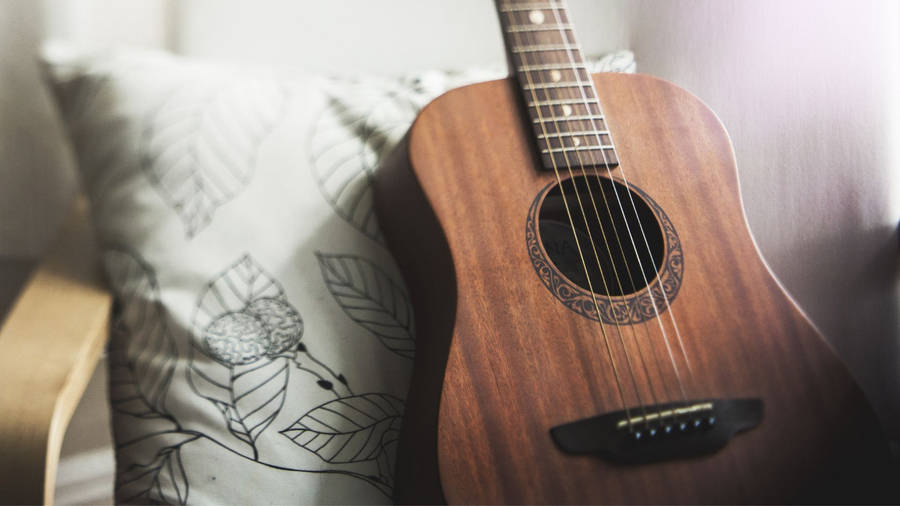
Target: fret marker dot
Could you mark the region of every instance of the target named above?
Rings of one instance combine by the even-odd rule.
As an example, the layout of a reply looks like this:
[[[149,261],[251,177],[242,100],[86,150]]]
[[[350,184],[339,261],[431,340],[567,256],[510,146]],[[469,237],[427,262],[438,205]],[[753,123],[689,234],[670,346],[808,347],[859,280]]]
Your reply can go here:
[[[572,138],[572,144],[577,147],[578,146],[581,144],[581,139],[577,137],[573,137],[575,138]]]
[[[553,82],[558,82],[561,80],[562,76],[561,72],[558,70],[553,70],[550,72],[550,76]]]
[[[568,105],[562,105],[562,111],[565,116],[571,116],[573,112],[572,106]]]
[[[542,24],[545,18],[543,12],[539,10],[532,10],[529,14],[529,19],[532,23],[537,25]]]

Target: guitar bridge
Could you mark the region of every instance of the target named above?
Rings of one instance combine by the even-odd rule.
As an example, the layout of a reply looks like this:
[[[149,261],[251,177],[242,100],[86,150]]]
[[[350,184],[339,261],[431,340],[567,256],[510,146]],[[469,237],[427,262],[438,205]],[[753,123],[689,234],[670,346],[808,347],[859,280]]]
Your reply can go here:
[[[754,428],[763,420],[763,401],[758,398],[735,399],[701,400],[639,407],[618,411],[557,426],[550,430],[552,438],[562,451],[573,454],[592,454],[615,463],[626,464],[642,464],[666,460],[689,458],[714,453],[724,447],[735,434]]]

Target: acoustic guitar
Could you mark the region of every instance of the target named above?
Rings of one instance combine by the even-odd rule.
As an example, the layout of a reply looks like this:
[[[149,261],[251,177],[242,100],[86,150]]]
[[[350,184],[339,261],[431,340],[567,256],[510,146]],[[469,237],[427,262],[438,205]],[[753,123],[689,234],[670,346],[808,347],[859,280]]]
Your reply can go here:
[[[843,364],[767,269],[749,232],[741,204],[734,155],[728,136],[714,113],[690,93],[655,77],[633,74],[589,74],[563,0],[497,0],[512,77],[451,90],[425,107],[396,151],[376,175],[376,205],[383,229],[415,302],[417,354],[397,466],[396,500],[411,503],[754,503],[890,501],[888,448],[872,409]]]

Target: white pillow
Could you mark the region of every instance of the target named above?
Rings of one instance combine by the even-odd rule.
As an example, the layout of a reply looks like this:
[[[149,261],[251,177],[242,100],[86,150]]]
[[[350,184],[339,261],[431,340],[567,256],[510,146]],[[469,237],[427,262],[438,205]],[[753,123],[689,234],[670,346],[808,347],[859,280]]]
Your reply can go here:
[[[444,90],[466,83],[503,76],[501,71],[425,72],[401,78],[323,78],[184,61],[162,53],[127,50],[84,56],[54,46],[45,52],[46,72],[70,132],[104,252],[103,263],[117,298],[116,322],[110,347],[110,389],[117,454],[117,502],[220,503],[389,503],[391,498],[394,460],[415,347],[413,315],[403,282],[383,241],[373,213],[370,179],[380,160],[402,136],[421,107]],[[594,71],[634,71],[632,55],[622,51],[595,62]]]

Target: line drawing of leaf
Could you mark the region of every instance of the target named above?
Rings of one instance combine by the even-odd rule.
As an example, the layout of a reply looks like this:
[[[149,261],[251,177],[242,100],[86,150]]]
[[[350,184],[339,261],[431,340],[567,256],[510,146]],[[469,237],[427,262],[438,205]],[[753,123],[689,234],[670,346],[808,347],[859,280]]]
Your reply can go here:
[[[111,400],[115,408],[136,416],[144,417],[168,413],[164,403],[177,361],[177,349],[166,322],[166,314],[159,297],[159,289],[152,267],[136,254],[122,249],[111,248],[104,251],[104,262],[110,283],[116,293],[116,305],[110,346],[111,370],[119,366],[128,368],[130,374],[117,374],[111,378]]]
[[[214,403],[221,413],[225,411],[221,405],[227,406],[231,404],[231,376],[232,372],[230,368],[203,355],[198,356],[192,351],[188,373],[188,381],[193,390],[200,396],[205,398]]]
[[[279,432],[298,445],[314,453],[326,462],[340,464],[375,460],[378,464],[382,480],[388,484],[392,483],[394,455],[402,423],[404,404],[402,400],[389,394],[369,393],[333,400],[313,408],[288,427]]]
[[[245,254],[222,273],[208,283],[201,292],[198,304],[192,322],[196,335],[202,335],[205,329],[216,319],[226,313],[239,312],[243,310],[253,301],[260,298],[286,299],[283,289],[277,281],[264,271],[260,265],[249,255]]]
[[[380,477],[383,481],[393,487],[394,466],[397,460],[397,451],[399,444],[399,430],[394,430],[386,433],[382,438],[382,445],[383,451],[378,454],[376,461],[379,471]]]
[[[240,441],[249,446],[254,461],[258,459],[256,440],[275,418],[284,404],[291,363],[296,360],[303,332],[303,321],[296,309],[289,303],[280,284],[262,269],[252,257],[245,255],[209,282],[200,293],[192,322],[194,336],[187,374],[189,384],[196,394],[212,402],[222,416],[228,431]]]
[[[327,254],[316,252],[323,278],[329,290],[338,304],[352,320],[372,333],[391,351],[406,358],[413,358],[415,351],[412,308],[408,296],[402,286],[393,280],[381,269],[370,261],[353,255]]]
[[[188,237],[192,237],[210,223],[216,208],[231,200],[247,186],[253,175],[259,147],[280,119],[286,107],[287,90],[275,81],[232,77],[211,83],[180,87],[173,92],[146,119],[141,141],[141,165],[151,182],[174,209],[185,225]]]
[[[288,301],[281,285],[261,268],[250,256],[245,254],[235,263],[208,283],[202,291],[192,321],[195,336],[201,339],[194,342],[204,354],[227,366],[247,364],[265,357],[272,358],[295,351],[303,333],[303,321],[299,313]]]
[[[139,389],[138,384],[134,377],[133,370],[129,367],[125,358],[117,355],[122,355],[110,351],[109,368],[109,398],[113,410],[136,417],[144,419],[159,418],[169,418],[166,414],[151,406]]]
[[[310,139],[310,167],[321,193],[338,215],[365,235],[382,244],[383,240],[374,212],[372,182],[374,171],[380,162],[400,140],[414,119],[418,108],[412,101],[402,96],[399,90],[388,87],[374,87],[370,84],[334,86],[326,108],[322,111],[314,126]]]
[[[211,360],[192,360],[188,372],[189,383],[196,393],[212,402],[222,415],[230,433],[249,446],[253,454],[253,460],[258,460],[258,454],[255,444],[261,433],[271,424],[282,408],[285,400],[289,376],[289,361],[285,356],[274,359],[263,359],[248,365],[226,367],[219,363]]]
[[[199,434],[176,432],[153,434],[152,439],[156,442],[164,438],[170,443],[154,453],[152,461],[145,463],[136,462],[118,473],[115,486],[116,503],[125,503],[146,504],[152,502],[166,504],[178,504],[183,505],[187,503],[189,492],[189,482],[180,455],[181,446],[200,437]]]
[[[259,435],[274,420],[284,403],[289,373],[288,363],[287,359],[279,358],[262,365],[244,366],[236,366],[233,371],[231,380],[232,402],[229,413],[232,432],[252,445]]]

